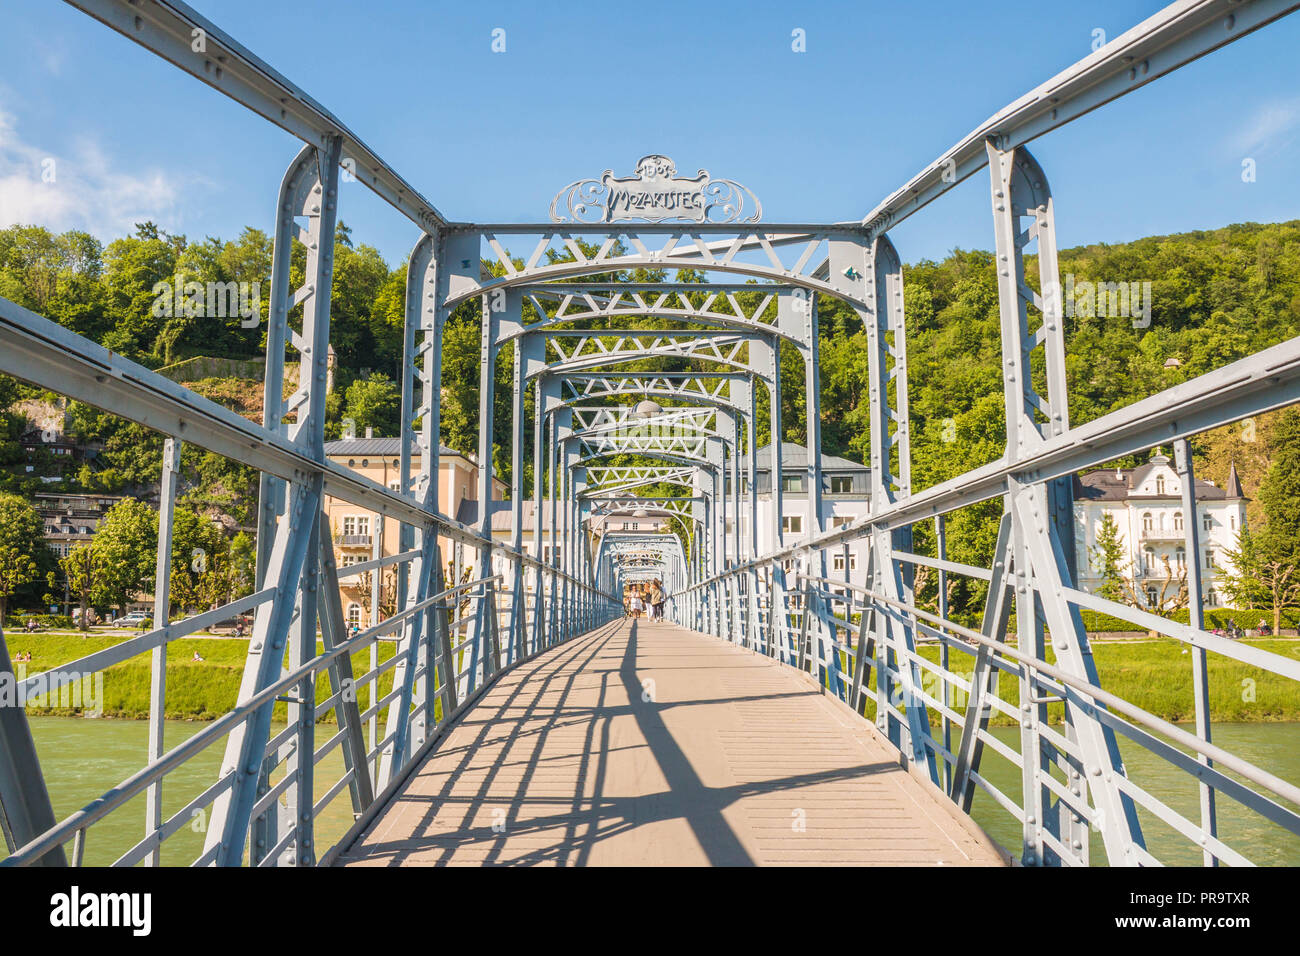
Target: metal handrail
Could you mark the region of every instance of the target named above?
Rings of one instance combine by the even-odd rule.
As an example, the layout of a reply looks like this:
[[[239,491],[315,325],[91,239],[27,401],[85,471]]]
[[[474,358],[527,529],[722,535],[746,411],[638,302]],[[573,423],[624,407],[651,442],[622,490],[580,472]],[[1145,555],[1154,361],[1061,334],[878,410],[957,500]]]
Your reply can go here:
[[[376,639],[411,617],[464,590],[503,580],[503,575],[490,575],[443,590],[316,656],[288,673],[134,774],[0,861],[0,866],[26,866],[41,858],[50,850],[62,845],[125,804],[156,782],[244,722],[263,706],[274,702],[279,696],[304,680],[326,669],[333,661],[366,648]]]
[[[964,626],[862,586],[851,586],[854,590],[880,603],[893,606],[930,621],[958,635],[990,648],[1090,697],[1097,702],[1125,715],[1206,756],[1281,797],[1300,805],[1300,788],[1263,770],[1225,750],[1199,738],[1105,690],[1042,660]],[[800,576],[800,580],[825,582],[829,579]],[[1280,662],[1291,664],[1286,658],[1278,657]],[[844,582],[830,582],[842,587]]]

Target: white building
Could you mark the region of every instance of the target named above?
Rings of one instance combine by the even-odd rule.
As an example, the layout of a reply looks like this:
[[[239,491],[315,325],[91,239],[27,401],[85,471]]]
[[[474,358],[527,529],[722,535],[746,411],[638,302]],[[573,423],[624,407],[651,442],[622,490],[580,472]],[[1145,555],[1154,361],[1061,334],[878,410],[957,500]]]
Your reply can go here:
[[[828,532],[869,513],[870,489],[870,470],[867,466],[836,456],[822,455],[820,459],[822,478],[821,529]],[[796,443],[784,442],[781,447],[781,519],[784,544],[789,545],[805,539],[818,530],[812,525],[807,483],[807,448]],[[772,521],[773,505],[770,445],[757,450],[758,467],[756,472],[758,553],[762,554],[775,549]],[[851,583],[865,585],[867,540],[862,538],[849,544],[847,560]],[[742,462],[742,484],[740,498],[740,530],[742,554],[747,553],[750,513],[747,467]],[[728,501],[725,555],[728,561],[735,561],[731,510],[730,477],[728,473],[727,489]],[[845,573],[845,556],[841,548],[828,557],[827,569],[831,577],[842,579]]]
[[[1178,596],[1180,580],[1188,568],[1181,482],[1169,459],[1158,452],[1139,468],[1097,471],[1075,476],[1076,557],[1081,589],[1095,593],[1103,583],[1096,539],[1105,515],[1110,514],[1124,547],[1124,574],[1150,607],[1158,604],[1163,591],[1166,605]],[[1246,501],[1234,464],[1231,468],[1226,489],[1199,479],[1195,482],[1195,505],[1200,554],[1190,557],[1201,566],[1203,606],[1212,607],[1223,605],[1222,578],[1231,565],[1224,552],[1236,548],[1237,536],[1246,521]],[[1169,575],[1164,562],[1167,558],[1174,582],[1165,590]]]

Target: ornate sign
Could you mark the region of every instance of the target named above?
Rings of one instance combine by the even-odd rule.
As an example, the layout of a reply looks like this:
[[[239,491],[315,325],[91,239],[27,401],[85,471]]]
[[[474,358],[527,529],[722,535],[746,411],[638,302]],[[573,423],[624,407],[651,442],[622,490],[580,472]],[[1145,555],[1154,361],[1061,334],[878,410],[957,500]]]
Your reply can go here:
[[[677,177],[675,164],[665,155],[648,155],[638,162],[634,176],[616,177],[607,169],[600,179],[579,180],[562,189],[551,204],[551,220],[555,222],[595,223],[620,221],[757,222],[761,216],[761,204],[750,190],[731,180],[713,178],[702,168],[694,178]]]

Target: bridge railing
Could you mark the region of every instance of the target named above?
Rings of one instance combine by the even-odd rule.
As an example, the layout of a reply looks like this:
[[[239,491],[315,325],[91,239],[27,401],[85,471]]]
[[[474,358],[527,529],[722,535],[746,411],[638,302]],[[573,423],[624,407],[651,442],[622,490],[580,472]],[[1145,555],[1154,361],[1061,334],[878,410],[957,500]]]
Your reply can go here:
[[[316,853],[314,821],[345,791],[350,793],[353,817],[360,822],[387,799],[380,782],[391,792],[428,743],[487,687],[497,672],[577,633],[589,623],[564,607],[554,609],[561,627],[525,634],[525,651],[503,665],[501,639],[513,607],[501,598],[501,574],[456,584],[409,606],[378,624],[339,641],[339,622],[327,620],[319,652],[225,714],[82,807],[0,861],[0,866],[29,866],[70,845],[69,862],[80,866],[93,828],[167,780],[248,723],[262,709],[282,701],[298,712],[269,739],[259,773],[262,780],[243,852],[246,862],[262,866],[294,863],[304,847]],[[374,725],[386,710],[394,726],[402,692],[395,679],[385,693],[380,684],[401,661],[396,653],[356,676],[352,669],[358,656],[389,641],[415,618],[425,618],[431,639],[421,647],[412,677],[423,690],[408,714],[412,730],[407,748],[395,752],[395,728],[379,740],[363,741],[361,727]],[[150,644],[192,633],[208,623],[274,599],[268,590],[122,643],[25,681],[28,694],[57,690],[60,680],[80,679],[149,649]],[[145,836],[116,858],[113,865],[130,866],[158,857],[165,842],[184,830],[200,830],[216,804],[242,775],[242,768],[230,768],[155,825],[147,825]],[[520,610],[558,602],[547,592],[530,592],[518,600]],[[220,844],[211,842],[191,863],[206,866],[217,859]],[[472,632],[481,607],[488,623],[487,641],[477,641]],[[319,744],[316,726],[333,713],[335,730]],[[337,750],[342,752],[342,773],[330,758]],[[583,596],[582,587],[574,583],[574,601]],[[336,775],[318,780],[323,770]],[[613,616],[612,604],[601,614]]]
[[[1004,616],[975,629],[920,605],[912,594],[891,598],[868,573],[868,585],[801,571],[827,549],[805,544],[722,573],[674,596],[673,611],[680,622],[808,673],[818,686],[873,724],[914,774],[929,780],[969,814],[981,793],[979,820],[1005,843],[1023,838],[1022,862],[1088,865],[1103,857],[1113,864],[1158,865],[1165,862],[1252,865],[1249,850],[1233,845],[1233,834],[1274,827],[1281,841],[1300,837],[1300,786],[1167,719],[1060,667],[1052,654],[1021,649]],[[1209,653],[1253,668],[1254,680],[1300,681],[1300,660],[1068,587],[1063,595],[1074,610],[1099,611],[1179,643],[1190,655]],[[1107,811],[1097,792],[1108,785],[1132,803],[1149,835],[1137,839],[1122,858],[1112,856],[1099,837]],[[1125,740],[1124,759],[1114,769],[1092,766],[1079,741],[1080,723],[1093,720]],[[924,555],[894,551],[895,561],[989,582],[1000,572]],[[1202,662],[1187,705],[1190,712],[1210,699],[1209,670]],[[791,570],[784,590],[769,585],[787,567]],[[1049,759],[1042,763],[1024,760],[1024,754],[1043,752]],[[1220,832],[1220,814],[1234,818],[1228,832]],[[1218,797],[1237,804],[1227,814]],[[1037,626],[1051,628],[1037,609]]]

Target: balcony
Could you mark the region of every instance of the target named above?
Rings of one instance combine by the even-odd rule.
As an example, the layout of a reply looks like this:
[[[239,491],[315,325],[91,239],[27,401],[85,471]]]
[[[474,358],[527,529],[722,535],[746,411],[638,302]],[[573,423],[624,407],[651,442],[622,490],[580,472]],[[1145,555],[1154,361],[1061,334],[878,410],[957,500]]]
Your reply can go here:
[[[368,533],[355,533],[353,534],[336,534],[334,537],[335,543],[345,548],[370,548],[372,545],[372,535]]]
[[[1140,539],[1144,541],[1150,541],[1154,542],[1159,541],[1182,542],[1186,540],[1186,533],[1183,529],[1161,528],[1153,528],[1151,529],[1145,529],[1140,532]]]

